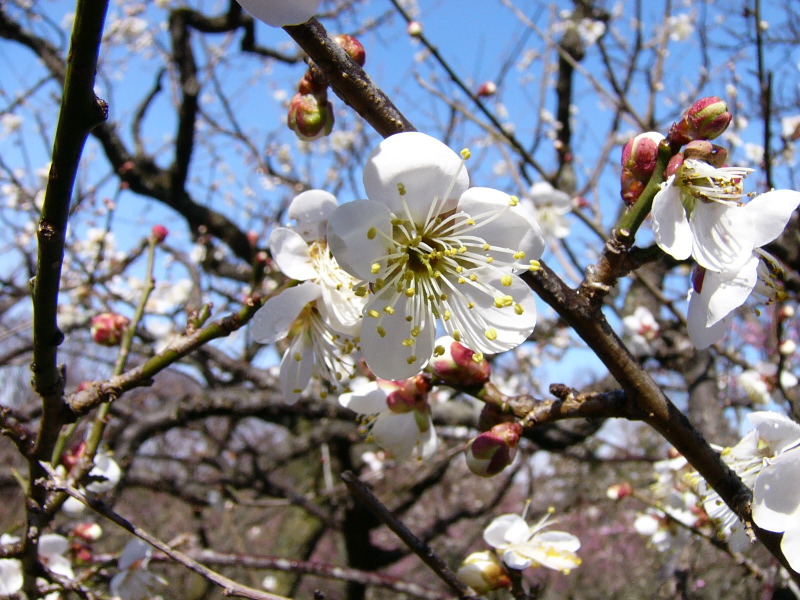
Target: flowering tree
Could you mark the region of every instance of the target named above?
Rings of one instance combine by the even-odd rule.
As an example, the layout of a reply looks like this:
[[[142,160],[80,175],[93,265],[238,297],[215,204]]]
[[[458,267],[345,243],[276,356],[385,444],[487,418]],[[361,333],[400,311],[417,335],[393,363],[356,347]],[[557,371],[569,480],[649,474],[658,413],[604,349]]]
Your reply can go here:
[[[3,251],[0,425],[5,505],[0,514],[0,595],[15,597],[327,597],[642,597],[800,597],[799,442],[795,313],[800,269],[794,146],[799,136],[793,8],[742,0],[735,10],[665,3],[485,3],[469,15],[450,3],[244,0],[214,3],[12,2],[0,5],[4,76],[0,89],[0,210],[8,232]],[[491,44],[457,51],[459,28]]]

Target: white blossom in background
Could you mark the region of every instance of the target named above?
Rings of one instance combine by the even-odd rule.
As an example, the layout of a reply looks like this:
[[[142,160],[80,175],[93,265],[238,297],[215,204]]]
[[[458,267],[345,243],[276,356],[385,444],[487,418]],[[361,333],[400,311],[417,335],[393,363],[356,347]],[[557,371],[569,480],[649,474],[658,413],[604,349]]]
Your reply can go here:
[[[259,343],[273,343],[290,336],[291,342],[281,361],[280,380],[285,400],[291,403],[297,401],[313,378],[323,381],[335,389],[354,376],[355,365],[352,355],[356,349],[355,341],[365,300],[355,293],[356,280],[339,267],[329,250],[325,237],[328,218],[337,205],[335,197],[321,190],[310,190],[297,196],[289,206],[288,217],[296,222],[295,227],[276,227],[270,238],[270,247],[274,261],[285,275],[303,283],[286,289],[266,302],[255,314],[252,321],[252,337]]]
[[[486,543],[496,549],[507,567],[518,570],[541,566],[567,573],[582,563],[576,553],[580,546],[580,540],[570,533],[559,531],[543,531],[547,526],[548,515],[532,526],[528,525],[524,518],[515,514],[505,514],[494,519],[484,530],[483,538]]]
[[[684,13],[668,17],[666,26],[671,41],[685,41],[691,38],[694,33],[694,17],[688,13]]]
[[[86,486],[86,490],[95,493],[102,493],[112,490],[119,483],[122,473],[121,469],[108,452],[101,452],[97,453],[94,459],[94,466],[89,473],[89,479],[93,481]]]
[[[21,590],[23,585],[22,564],[19,559],[0,559],[0,597],[11,596]],[[0,545],[10,544],[18,542],[19,538],[3,533],[0,537]]]
[[[152,548],[145,542],[138,538],[134,538],[126,544],[118,560],[117,567],[120,571],[110,580],[110,594],[123,600],[149,600],[163,586],[168,584],[165,580],[148,570],[149,561],[152,555]]]
[[[367,434],[367,441],[373,441],[384,450],[390,453],[396,460],[401,461],[414,457],[420,460],[427,460],[434,455],[438,447],[438,440],[432,419],[428,398],[428,393],[431,387],[429,378],[422,374],[404,381],[388,381],[379,379],[375,381],[359,380],[354,382],[351,392],[341,394],[338,399],[341,405],[361,415],[361,424]]]
[[[739,246],[738,252],[749,251],[742,263],[739,258],[732,261],[733,266],[720,272],[698,267],[692,277],[692,288],[689,294],[688,328],[691,339],[696,348],[705,348],[722,339],[731,313],[745,302],[754,291],[768,304],[785,296],[780,283],[784,271],[777,260],[760,248],[779,237],[800,201],[800,192],[779,190],[759,195],[743,207],[729,209],[736,212],[727,221],[734,224],[733,228],[713,232],[730,247]],[[727,243],[728,236],[740,236],[736,242]]]
[[[533,184],[526,195],[522,198],[522,202],[530,202],[536,221],[540,228],[545,239],[550,240],[554,238],[561,239],[565,238],[569,235],[570,229],[569,220],[564,216],[572,211],[573,205],[571,196],[562,191],[554,189],[549,182],[538,182]]]
[[[15,113],[7,112],[0,116],[0,140],[4,139],[19,130],[23,122],[23,118]]]
[[[660,336],[660,327],[658,323],[650,310],[643,306],[638,306],[632,314],[626,316],[622,319],[623,329],[623,336],[629,348],[633,354],[638,356],[652,354],[651,343]]]
[[[753,368],[745,370],[737,376],[737,384],[754,404],[768,404],[772,399],[772,395],[779,386],[785,390],[795,387],[798,383],[797,377],[787,370],[782,370],[778,374],[778,365],[768,362],[760,362]]]
[[[65,556],[69,548],[69,541],[64,537],[57,534],[44,534],[39,538],[38,549],[39,558],[46,568],[52,573],[70,580],[75,578],[71,563],[67,557]]]
[[[237,0],[239,4],[259,20],[271,26],[280,27],[304,23],[310,19],[318,10],[321,0]]]
[[[532,214],[514,197],[490,188],[469,188],[469,178],[462,158],[436,139],[418,132],[396,134],[382,141],[368,159],[363,178],[368,199],[343,204],[331,216],[328,227],[328,243],[341,268],[368,283],[370,292],[360,332],[360,344],[367,363],[377,377],[398,381],[413,376],[423,368],[433,353],[438,320],[449,335],[477,353],[496,353],[511,349],[525,341],[536,323],[536,305],[529,288],[516,273],[524,269],[536,269],[545,243]]]

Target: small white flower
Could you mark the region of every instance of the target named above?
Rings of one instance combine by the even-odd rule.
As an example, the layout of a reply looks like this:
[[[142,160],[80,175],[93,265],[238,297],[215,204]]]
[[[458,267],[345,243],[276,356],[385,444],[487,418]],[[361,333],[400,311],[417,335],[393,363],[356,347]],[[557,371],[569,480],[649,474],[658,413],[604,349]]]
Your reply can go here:
[[[731,167],[715,168],[701,161],[690,159],[683,161],[677,173],[669,178],[654,198],[652,208],[653,230],[656,243],[667,253],[679,260],[685,260],[692,255],[699,265],[712,272],[736,272],[752,258],[753,250],[775,239],[782,231],[800,201],[800,193],[788,190],[776,190],[760,195],[742,207],[743,181],[751,169]]]
[[[660,336],[660,327],[650,310],[643,306],[638,306],[632,314],[626,316],[622,319],[623,329],[623,336],[627,339],[630,350],[636,355],[646,355],[651,353],[651,342]]]
[[[155,574],[147,570],[150,558],[152,554],[152,548],[145,542],[137,537],[126,544],[118,560],[117,566],[120,571],[110,581],[110,594],[123,600],[146,600],[152,598],[160,586],[165,586],[167,582]]]
[[[44,534],[39,538],[38,547],[38,551],[39,557],[42,562],[52,573],[68,579],[74,579],[74,573],[70,562],[65,555],[69,547],[68,540],[63,536],[56,534]]]
[[[359,381],[354,384],[352,392],[341,394],[338,399],[341,405],[363,416],[362,424],[368,433],[368,440],[374,441],[383,449],[391,453],[396,460],[402,461],[414,456],[421,460],[427,460],[434,455],[438,447],[438,441],[427,399],[431,381],[425,376],[419,375],[404,381],[393,381],[379,380],[375,382]]]
[[[318,10],[321,0],[237,0],[242,6],[256,18],[269,25],[279,27],[304,23],[310,19]]]
[[[23,585],[22,564],[20,560],[14,559],[0,559],[0,597],[12,596],[21,590]]]
[[[95,493],[103,493],[111,490],[119,483],[122,473],[120,467],[108,452],[98,452],[95,457],[94,462],[94,466],[89,473],[89,478],[94,480],[86,486],[86,490]]]
[[[371,294],[364,312],[360,343],[368,365],[378,377],[395,380],[404,379],[421,371],[433,353],[437,321],[442,323],[447,333],[477,353],[494,353],[509,350],[524,342],[533,329],[536,318],[535,301],[526,283],[514,272],[524,269],[536,269],[545,243],[532,215],[512,196],[487,188],[468,188],[469,180],[462,158],[440,142],[422,133],[408,132],[387,137],[369,157],[364,173],[364,185],[369,199],[343,204],[331,215],[327,238],[337,262],[349,273],[369,283]]]
[[[486,528],[483,535],[485,542],[497,550],[500,554],[504,563],[510,568],[519,570],[531,567],[543,566],[551,569],[567,572],[580,565],[582,560],[575,553],[580,547],[580,540],[570,533],[559,531],[543,531],[547,526],[548,514],[534,526],[529,526],[523,518],[514,514],[505,514],[494,519]]]
[[[573,209],[572,197],[564,192],[554,189],[549,182],[539,182],[532,185],[528,193],[523,199],[531,202],[535,217],[545,239],[555,238],[562,239],[569,235],[570,227],[569,221],[564,216]]]

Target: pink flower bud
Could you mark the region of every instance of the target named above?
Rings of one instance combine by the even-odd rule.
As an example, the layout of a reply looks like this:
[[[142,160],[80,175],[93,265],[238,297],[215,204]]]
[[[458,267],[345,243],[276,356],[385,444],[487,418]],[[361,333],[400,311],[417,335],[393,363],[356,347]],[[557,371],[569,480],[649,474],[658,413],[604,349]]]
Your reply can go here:
[[[127,317],[114,313],[105,312],[94,316],[91,321],[91,333],[93,341],[102,345],[111,347],[119,344],[123,334],[130,321]]]
[[[75,467],[83,455],[86,447],[86,441],[81,441],[70,449],[62,454],[61,458],[61,462],[67,470],[69,472]]]
[[[409,36],[414,37],[421,37],[423,30],[422,24],[418,21],[410,21],[407,26],[407,32]]]
[[[323,79],[318,79],[315,75],[316,71],[309,68],[301,79],[298,85],[298,93],[302,95],[312,94],[317,95],[321,95],[325,94],[328,87],[327,81]]]
[[[675,174],[684,161],[684,157],[682,153],[678,153],[672,157],[668,163],[664,173],[664,177],[668,178]]]
[[[347,34],[341,34],[334,37],[334,41],[342,47],[352,59],[355,62],[360,66],[365,65],[366,56],[364,47],[356,38]]]
[[[160,243],[164,242],[168,235],[168,229],[162,225],[154,225],[151,231],[151,235],[156,242]]]
[[[492,96],[496,93],[497,87],[495,83],[491,81],[487,81],[480,85],[477,91],[477,97],[488,97]]]
[[[500,424],[474,438],[467,444],[466,451],[467,465],[474,474],[484,477],[490,477],[497,474],[506,468],[513,461],[522,431],[522,426],[514,421]]]
[[[621,176],[621,195],[627,206],[635,204],[648,182],[655,168],[658,156],[658,147],[664,136],[657,132],[647,132],[638,135],[627,142],[623,148],[621,158],[622,171]]]
[[[433,359],[429,363],[428,370],[445,382],[451,385],[466,386],[481,386],[489,380],[491,369],[490,365],[482,355],[476,353],[446,335],[437,341]]]
[[[287,120],[288,127],[303,141],[312,141],[329,134],[332,130],[334,119],[332,105],[324,97],[311,94],[295,94],[291,100]]]
[[[608,488],[606,494],[609,499],[616,500],[620,500],[632,494],[633,490],[632,486],[626,482],[621,483],[612,485]]]
[[[673,124],[668,135],[669,140],[672,145],[684,145],[693,140],[713,139],[724,133],[733,118],[725,102],[716,96],[699,99],[684,114],[681,120]]]
[[[486,551],[471,553],[463,562],[457,573],[459,578],[477,593],[484,594],[502,588],[507,588],[511,586],[511,580],[494,552]]]

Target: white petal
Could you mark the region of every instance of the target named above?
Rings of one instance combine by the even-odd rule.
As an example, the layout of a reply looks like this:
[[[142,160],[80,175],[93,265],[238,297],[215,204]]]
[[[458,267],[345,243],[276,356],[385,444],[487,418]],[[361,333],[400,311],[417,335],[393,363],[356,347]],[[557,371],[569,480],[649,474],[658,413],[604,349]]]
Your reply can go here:
[[[516,548],[510,548],[503,553],[503,562],[510,568],[517,570],[522,570],[528,568],[532,563],[531,559],[519,553]]]
[[[748,419],[763,440],[766,441],[772,451],[777,454],[781,453],[800,444],[800,425],[783,414],[770,411],[758,411],[748,414]]]
[[[757,477],[753,493],[753,520],[760,527],[769,531],[782,532],[794,525],[800,517],[800,495],[798,491],[797,483],[800,479],[800,450],[791,450],[770,461]]]
[[[693,238],[692,254],[699,264],[709,270],[718,272],[738,270],[752,256],[754,231],[748,220],[743,208],[720,203],[699,201],[691,215],[690,222]]]
[[[279,27],[304,23],[310,19],[318,10],[321,0],[237,0],[242,6],[256,18],[269,25]]]
[[[427,460],[434,456],[438,448],[438,439],[436,430],[431,419],[427,429],[419,433],[419,437],[417,449],[420,459]]]
[[[10,596],[20,591],[23,585],[22,566],[21,560],[13,559],[0,559],[0,596]]]
[[[152,555],[152,549],[150,545],[138,538],[134,538],[127,543],[122,552],[118,561],[118,568],[124,570],[129,569],[134,566],[137,562],[147,559]]]
[[[412,220],[419,225],[424,223],[434,200],[438,202],[434,214],[440,214],[455,208],[458,199],[469,186],[469,177],[460,157],[446,145],[432,137],[418,132],[406,132],[393,135],[383,140],[368,158],[363,175],[363,183],[369,199],[383,203],[399,217],[404,218],[406,213],[403,207],[404,199],[410,210]],[[405,192],[404,197],[400,195],[398,186],[402,186]]]
[[[691,255],[692,243],[692,235],[683,205],[681,201],[680,192],[674,184],[674,176],[672,176],[653,199],[652,208],[652,226],[655,241],[660,248],[678,260],[685,260]]]
[[[388,409],[386,402],[387,395],[386,391],[375,382],[365,382],[367,383],[354,384],[352,392],[340,394],[339,398],[339,402],[342,406],[351,410],[359,414],[377,414]]]
[[[726,316],[710,326],[707,325],[708,315],[708,306],[707,302],[708,298],[703,298],[692,290],[690,294],[689,307],[687,321],[687,327],[691,342],[697,349],[705,349],[719,341],[724,337],[729,319]],[[711,273],[707,272],[706,277]]]
[[[711,326],[729,314],[744,303],[750,295],[756,284],[759,259],[755,255],[738,270],[734,272],[718,273],[711,271],[706,271],[702,282],[700,296],[707,305],[706,325]]]
[[[338,205],[336,197],[327,191],[314,189],[303,192],[293,199],[288,209],[288,217],[296,223],[292,228],[308,242],[325,239],[328,219]]]
[[[101,493],[109,491],[115,487],[120,481],[122,473],[119,466],[107,452],[97,454],[94,460],[95,465],[90,472],[88,476],[99,478],[86,486],[86,490],[96,493]]]
[[[401,461],[406,460],[411,457],[418,440],[419,432],[413,413],[395,413],[387,411],[378,416],[370,430],[377,444],[383,449],[392,453],[396,460]]]
[[[352,275],[364,280],[374,281],[376,276],[372,271],[372,265],[386,255],[391,245],[392,234],[391,213],[384,204],[370,200],[357,200],[339,206],[332,214],[329,219],[327,234],[328,245],[339,266]],[[368,236],[372,228],[375,228],[375,236]],[[380,265],[385,268],[385,260]]]
[[[284,400],[288,404],[293,404],[298,401],[310,382],[313,373],[315,360],[313,347],[307,334],[301,333],[293,342],[282,358],[280,368],[280,379]]]
[[[781,541],[781,549],[791,568],[796,572],[800,573],[800,527],[795,519],[794,523],[789,524],[789,528],[785,532]]]
[[[286,289],[274,297],[269,299],[253,316],[251,329],[253,339],[260,343],[269,343],[281,340],[286,337],[292,324],[308,303],[313,301],[321,296],[321,289],[315,282],[307,281],[297,286]]]
[[[45,534],[40,537],[37,549],[39,554],[43,557],[48,558],[66,553],[68,549],[68,542],[66,538],[57,534]]]
[[[579,538],[567,532],[559,531],[546,531],[539,534],[537,534],[534,541],[543,545],[566,552],[575,552],[580,548],[581,544]]]
[[[478,222],[479,226],[471,230],[471,234],[481,238],[491,245],[524,252],[527,260],[536,259],[541,256],[545,246],[543,235],[532,211],[523,205],[509,206],[510,196],[503,192],[491,188],[473,187],[464,192],[458,201],[458,210],[463,211]],[[480,216],[485,213],[496,213],[503,210],[498,217],[480,226]],[[508,255],[495,254],[496,259],[509,260]]]
[[[403,380],[418,374],[427,363],[433,353],[435,330],[435,323],[419,300],[419,295],[409,298],[402,294],[397,294],[393,286],[388,286],[370,299],[365,309],[361,330],[360,343],[362,352],[369,367],[377,377],[390,380]],[[416,325],[419,329],[416,336],[412,335],[411,329]],[[404,345],[404,340],[412,340],[414,345]],[[406,316],[412,316],[411,322],[406,320]],[[369,316],[376,313],[378,317]]]
[[[530,530],[526,522],[521,516],[514,514],[506,514],[497,517],[486,527],[483,533],[483,539],[489,545],[495,548],[500,548],[512,543],[521,543],[527,540]]]
[[[754,230],[754,247],[760,247],[776,239],[784,230],[794,211],[800,203],[800,192],[788,190],[775,190],[759,195],[746,204],[743,210],[746,214]]]
[[[473,287],[469,284],[452,283],[464,295],[450,294],[451,319],[445,323],[446,330],[451,336],[457,329],[461,335],[461,342],[473,351],[487,353],[496,353],[513,349],[525,341],[534,329],[537,316],[535,299],[530,289],[518,276],[510,275],[510,286],[502,285],[503,276],[509,274],[490,267],[483,267],[470,272],[477,275],[477,281],[498,290],[494,293]],[[495,304],[495,297],[509,295],[513,300],[512,304],[498,308]],[[469,308],[468,302],[473,302],[474,306]],[[468,278],[469,272],[463,275]]]
[[[282,272],[289,277],[302,281],[315,278],[319,275],[313,265],[307,243],[300,234],[290,229],[281,227],[274,230],[271,234],[269,244],[273,258]]]

